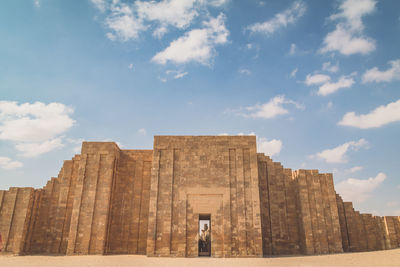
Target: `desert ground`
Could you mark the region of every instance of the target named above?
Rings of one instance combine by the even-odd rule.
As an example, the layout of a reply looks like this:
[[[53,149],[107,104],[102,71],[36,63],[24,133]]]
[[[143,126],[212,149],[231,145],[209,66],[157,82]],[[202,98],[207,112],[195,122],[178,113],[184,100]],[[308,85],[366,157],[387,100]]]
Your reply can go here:
[[[134,255],[100,256],[22,256],[0,255],[0,266],[5,266],[9,267],[18,266],[38,266],[42,267],[47,266],[51,267],[72,266],[115,266],[119,267],[128,266],[150,266],[155,267],[160,266],[165,267],[174,266],[200,266],[204,267],[219,266],[238,266],[242,267],[253,266],[324,266],[400,266],[400,249],[358,253],[349,253],[328,255],[312,256],[275,257],[271,258],[158,258]]]

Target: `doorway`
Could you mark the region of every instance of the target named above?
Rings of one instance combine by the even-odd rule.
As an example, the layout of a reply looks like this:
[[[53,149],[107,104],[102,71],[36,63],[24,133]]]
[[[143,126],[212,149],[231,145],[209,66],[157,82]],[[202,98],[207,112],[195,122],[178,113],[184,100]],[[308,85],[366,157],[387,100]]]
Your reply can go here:
[[[199,256],[211,256],[211,218],[210,214],[200,214],[199,217],[199,231],[198,250]]]

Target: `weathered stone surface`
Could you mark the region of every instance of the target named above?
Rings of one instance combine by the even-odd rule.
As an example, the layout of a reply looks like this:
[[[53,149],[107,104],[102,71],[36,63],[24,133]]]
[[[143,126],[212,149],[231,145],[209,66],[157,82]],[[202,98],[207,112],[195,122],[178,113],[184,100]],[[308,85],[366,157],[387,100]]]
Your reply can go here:
[[[147,254],[153,256],[185,256],[192,257],[198,255],[198,222],[200,214],[208,214],[211,218],[212,233],[211,237],[212,247],[211,254],[215,257],[246,256],[262,256],[261,227],[258,182],[256,143],[255,137],[193,137],[189,136],[179,137],[165,136],[155,137],[150,199],[149,220],[149,228],[147,244]],[[179,221],[173,219],[177,214]],[[182,240],[179,236],[187,237]]]
[[[120,150],[116,144],[111,142],[83,142],[81,154],[64,162],[57,178],[51,178],[43,189],[21,188],[0,191],[0,231],[3,241],[4,253],[27,254],[142,254],[150,256],[198,257],[199,215],[209,215],[211,220],[211,257],[252,257],[294,254],[318,254],[389,249],[400,247],[400,218],[396,216],[379,217],[360,213],[353,209],[352,203],[346,202],[335,192],[332,174],[321,174],[316,170],[304,170],[292,171],[256,151],[256,138],[252,136],[155,136],[153,150]]]

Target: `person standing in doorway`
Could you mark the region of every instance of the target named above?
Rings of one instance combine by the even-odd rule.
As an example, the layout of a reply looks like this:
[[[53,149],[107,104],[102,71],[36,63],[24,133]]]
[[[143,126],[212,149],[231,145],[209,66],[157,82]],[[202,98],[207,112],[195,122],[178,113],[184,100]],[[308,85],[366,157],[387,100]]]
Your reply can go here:
[[[201,234],[201,238],[202,242],[203,252],[209,252],[210,250],[210,234],[207,223],[205,224]]]

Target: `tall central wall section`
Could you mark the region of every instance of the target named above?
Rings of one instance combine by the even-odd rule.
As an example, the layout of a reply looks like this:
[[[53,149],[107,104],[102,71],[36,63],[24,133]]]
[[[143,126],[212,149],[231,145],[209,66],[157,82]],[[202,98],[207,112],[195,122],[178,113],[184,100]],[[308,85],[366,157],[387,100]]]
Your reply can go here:
[[[257,169],[256,140],[255,136],[216,137],[204,136],[156,136],[154,140],[154,152],[151,182],[148,235],[147,244],[147,256],[165,256],[198,257],[198,224],[200,215],[211,215],[211,255],[215,257],[262,256],[261,224]]]

